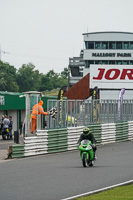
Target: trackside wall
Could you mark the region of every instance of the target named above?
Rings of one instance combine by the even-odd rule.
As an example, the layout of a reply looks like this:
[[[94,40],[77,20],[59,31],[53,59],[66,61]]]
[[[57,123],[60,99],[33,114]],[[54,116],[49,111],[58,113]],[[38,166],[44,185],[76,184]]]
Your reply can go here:
[[[71,150],[76,150],[77,148],[77,142],[79,138],[82,133],[84,126],[80,126],[78,127],[73,127],[58,129],[42,130],[38,130],[37,132],[37,136],[29,137],[25,137],[24,140],[24,145],[13,145],[12,150],[12,158],[19,157],[31,156],[44,154],[60,152]],[[118,142],[122,141],[133,140],[133,121],[128,121],[130,122],[119,123],[115,124],[115,123],[104,124],[98,125],[88,125],[88,126],[95,137],[98,145],[103,145],[105,144]]]

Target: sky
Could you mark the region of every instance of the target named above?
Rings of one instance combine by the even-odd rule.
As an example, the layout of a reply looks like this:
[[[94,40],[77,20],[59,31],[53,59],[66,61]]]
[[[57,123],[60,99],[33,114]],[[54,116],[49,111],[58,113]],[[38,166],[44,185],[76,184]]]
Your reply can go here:
[[[84,48],[83,33],[91,32],[112,31],[133,32],[133,0],[0,0],[0,57],[3,62],[6,62],[18,69],[24,64],[32,63],[39,72],[45,74],[51,70],[57,73],[61,72],[69,66],[69,57],[78,57],[80,53],[80,50]]]

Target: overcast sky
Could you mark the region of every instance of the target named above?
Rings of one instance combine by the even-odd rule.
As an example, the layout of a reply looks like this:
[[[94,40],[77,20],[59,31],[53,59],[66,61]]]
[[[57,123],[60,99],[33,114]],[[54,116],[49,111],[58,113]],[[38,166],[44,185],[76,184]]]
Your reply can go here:
[[[69,57],[79,56],[80,50],[84,48],[83,36],[82,34],[87,32],[112,31],[116,31],[133,32],[133,0],[0,0],[0,35],[1,57],[2,61],[7,62],[12,65],[13,65],[18,69],[24,64],[32,62],[39,71],[39,72],[44,74],[53,69],[55,72],[60,73],[66,67],[68,67],[69,61]]]

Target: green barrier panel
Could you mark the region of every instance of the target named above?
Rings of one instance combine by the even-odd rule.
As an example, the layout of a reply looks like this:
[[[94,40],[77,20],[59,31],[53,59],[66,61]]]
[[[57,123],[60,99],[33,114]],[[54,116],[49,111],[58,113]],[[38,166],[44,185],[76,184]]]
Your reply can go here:
[[[67,128],[62,128],[64,129],[58,129],[48,130],[48,153],[52,153],[56,152],[67,151]]]
[[[128,122],[123,122],[125,123],[117,123],[116,126],[116,141],[121,141],[128,140]]]
[[[102,131],[101,124],[99,125],[100,124],[96,125],[89,125],[86,127],[90,128],[90,132],[93,134],[94,134],[97,144],[101,143],[101,133]]]
[[[24,145],[13,145],[12,148],[12,152],[11,157],[14,158],[24,157]]]

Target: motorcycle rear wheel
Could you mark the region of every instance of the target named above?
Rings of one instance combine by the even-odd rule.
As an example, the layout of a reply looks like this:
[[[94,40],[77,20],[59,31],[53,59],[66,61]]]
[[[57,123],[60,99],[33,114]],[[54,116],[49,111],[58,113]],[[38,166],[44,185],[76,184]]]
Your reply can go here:
[[[91,161],[89,165],[91,167],[95,164]]]

